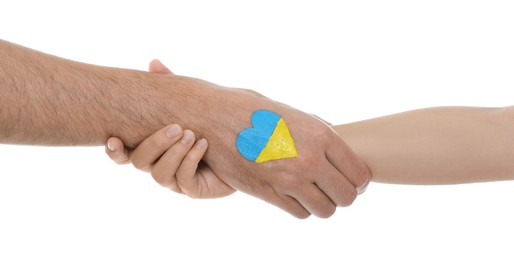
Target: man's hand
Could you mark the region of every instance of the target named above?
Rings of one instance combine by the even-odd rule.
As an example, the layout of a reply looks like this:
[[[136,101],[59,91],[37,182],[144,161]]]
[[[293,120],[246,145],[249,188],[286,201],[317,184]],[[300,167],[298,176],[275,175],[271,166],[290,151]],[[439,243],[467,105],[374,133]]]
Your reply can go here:
[[[204,160],[209,170],[213,172],[224,182],[234,188],[267,201],[300,218],[308,217],[311,213],[319,217],[329,217],[334,213],[337,206],[348,206],[354,201],[358,193],[365,188],[370,178],[370,173],[363,161],[358,158],[335,132],[325,123],[318,118],[269,99],[255,92],[248,90],[221,87],[203,80],[174,75],[163,65],[154,61],[150,66],[151,71],[166,75],[179,83],[177,87],[192,89],[203,89],[200,95],[188,97],[196,104],[188,108],[195,117],[181,121],[168,123],[178,123],[197,132],[197,136],[206,138],[210,145]],[[298,156],[293,158],[282,159],[258,163],[247,160],[236,149],[236,139],[240,131],[252,126],[250,120],[253,113],[260,108],[275,112],[284,119],[294,140]],[[170,183],[160,183],[169,187]],[[199,194],[189,194],[195,197]],[[163,115],[167,111],[160,111]]]
[[[369,171],[366,166],[350,149],[344,142],[326,123],[315,117],[269,99],[255,92],[241,89],[223,88],[202,80],[175,76],[161,63],[154,61],[150,64],[150,71],[175,77],[181,78],[181,82],[191,88],[200,87],[211,90],[206,97],[195,97],[203,107],[198,113],[194,121],[201,123],[194,125],[189,122],[189,127],[209,139],[210,147],[204,160],[207,164],[204,167],[213,172],[222,180],[234,188],[265,200],[300,218],[308,217],[311,213],[321,217],[330,217],[338,206],[348,206],[354,201],[358,193],[362,192],[370,179]],[[259,163],[248,161],[236,149],[236,139],[239,132],[251,126],[250,118],[255,110],[266,109],[279,114],[285,121],[295,142],[298,157],[282,159]],[[159,182],[164,186],[173,186],[181,182],[169,183],[170,178]],[[187,194],[192,197],[202,197],[202,194]],[[190,108],[198,110],[200,106]],[[203,190],[199,187],[196,191]]]
[[[223,107],[213,107],[212,122],[206,123],[209,127],[201,131],[210,142],[211,146],[206,156],[205,161],[224,182],[237,189],[265,200],[300,218],[308,217],[311,213],[319,217],[328,217],[333,214],[337,206],[348,206],[354,201],[357,195],[367,184],[370,178],[370,173],[366,166],[350,149],[344,142],[327,124],[312,116],[282,104],[270,100],[252,92],[230,89],[225,89],[225,94],[219,98],[224,101]],[[247,160],[237,151],[235,141],[239,132],[244,129],[252,126],[250,120],[253,112],[260,109],[264,109],[275,112],[285,120],[296,146],[298,157],[282,159],[258,163]]]

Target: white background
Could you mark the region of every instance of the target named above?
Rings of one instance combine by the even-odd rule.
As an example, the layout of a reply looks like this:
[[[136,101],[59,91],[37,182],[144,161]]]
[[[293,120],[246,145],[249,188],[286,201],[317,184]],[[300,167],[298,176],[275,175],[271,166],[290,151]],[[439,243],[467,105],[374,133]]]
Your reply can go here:
[[[423,107],[445,105],[504,106],[513,104],[510,88],[514,87],[514,4],[510,1],[437,0],[433,1],[257,1],[248,4],[243,1],[19,1],[0,1],[0,38],[65,58],[94,64],[145,70],[150,59],[159,58],[176,73],[201,78],[221,85],[254,89],[272,98],[317,115],[337,124]],[[443,186],[404,186],[372,183],[367,191],[351,207],[341,208],[329,219],[298,220],[264,202],[241,193],[220,200],[193,200],[173,193],[154,183],[151,177],[128,166],[117,166],[104,155],[102,147],[51,148],[1,145],[0,153],[0,259],[357,259],[512,259],[514,183],[509,182]]]

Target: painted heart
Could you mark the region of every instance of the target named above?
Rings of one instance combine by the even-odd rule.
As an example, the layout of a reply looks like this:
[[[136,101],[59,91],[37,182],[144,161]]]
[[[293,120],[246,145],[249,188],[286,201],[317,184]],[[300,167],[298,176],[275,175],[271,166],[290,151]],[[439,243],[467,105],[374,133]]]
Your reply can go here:
[[[236,140],[236,147],[244,158],[259,163],[279,159],[296,157],[298,154],[293,139],[285,122],[279,115],[271,111],[265,110],[256,110],[251,117],[252,128],[246,128],[240,132]]]

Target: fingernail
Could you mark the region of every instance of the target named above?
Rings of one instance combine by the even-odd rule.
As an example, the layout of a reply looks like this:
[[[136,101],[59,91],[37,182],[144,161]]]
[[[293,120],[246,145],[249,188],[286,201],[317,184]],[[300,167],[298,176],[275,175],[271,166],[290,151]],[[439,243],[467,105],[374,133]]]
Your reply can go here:
[[[194,135],[192,131],[186,130],[184,133],[184,134],[181,141],[183,144],[187,144],[191,142],[194,138]]]
[[[364,184],[360,187],[357,188],[357,192],[359,195],[365,192],[370,182],[370,178],[368,178]]]
[[[107,147],[109,151],[114,152],[116,151],[116,149],[114,145],[111,141],[108,141],[107,143]]]
[[[168,137],[168,138],[172,139],[176,137],[181,133],[181,129],[180,126],[176,125],[172,125],[167,129],[166,134]]]
[[[203,149],[207,144],[207,140],[204,138],[200,139],[195,145],[195,148],[199,150]]]

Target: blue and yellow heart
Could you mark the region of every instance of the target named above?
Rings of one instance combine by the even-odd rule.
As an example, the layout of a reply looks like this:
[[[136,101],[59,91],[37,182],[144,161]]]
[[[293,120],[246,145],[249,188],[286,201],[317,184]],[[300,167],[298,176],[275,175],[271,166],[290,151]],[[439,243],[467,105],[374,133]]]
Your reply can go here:
[[[256,110],[251,117],[252,128],[246,128],[240,132],[236,140],[236,146],[242,156],[248,160],[259,163],[279,159],[297,157],[297,151],[292,137],[284,119],[274,112],[266,110]]]

